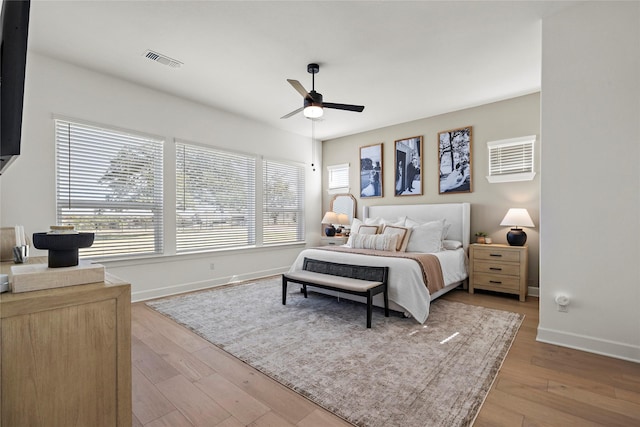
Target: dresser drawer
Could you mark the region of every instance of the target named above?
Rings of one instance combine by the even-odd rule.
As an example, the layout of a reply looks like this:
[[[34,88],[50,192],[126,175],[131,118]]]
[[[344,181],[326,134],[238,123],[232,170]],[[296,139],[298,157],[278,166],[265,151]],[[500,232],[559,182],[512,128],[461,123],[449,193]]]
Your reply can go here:
[[[497,261],[516,262],[520,262],[520,252],[501,248],[478,248],[476,247],[474,251],[474,256],[476,260],[490,260]]]
[[[473,269],[475,273],[486,273],[494,275],[507,275],[514,276],[518,277],[520,273],[520,265],[518,264],[487,261],[476,261],[473,265]]]
[[[517,277],[511,276],[481,273],[478,273],[473,275],[473,287],[493,287],[503,289],[513,290],[517,291],[520,286],[520,279]]]

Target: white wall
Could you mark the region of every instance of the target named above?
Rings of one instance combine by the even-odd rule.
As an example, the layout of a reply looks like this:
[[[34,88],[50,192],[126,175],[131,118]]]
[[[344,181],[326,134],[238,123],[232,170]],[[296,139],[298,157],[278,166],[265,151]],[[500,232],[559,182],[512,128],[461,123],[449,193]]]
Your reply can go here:
[[[640,16],[640,2],[583,2],[543,21],[541,123],[543,139],[541,185],[541,249],[540,318],[538,340],[640,362],[640,205]],[[571,297],[568,313],[558,313],[554,299],[559,293]]]
[[[55,200],[54,127],[53,114],[160,136],[165,139],[165,222],[166,256],[144,260],[109,262],[104,263],[110,272],[132,283],[133,300],[226,283],[233,277],[248,278],[272,274],[288,269],[302,245],[277,248],[214,252],[204,254],[175,256],[175,181],[173,140],[176,138],[306,164],[306,207],[307,241],[313,243],[319,240],[318,224],[320,208],[321,167],[311,171],[312,147],[310,139],[280,131],[250,120],[50,58],[30,52],[28,58],[23,126],[22,153],[0,178],[1,203],[0,222],[2,226],[24,225],[27,234],[48,230],[49,226],[56,223]],[[34,251],[33,255],[46,255],[46,252]]]

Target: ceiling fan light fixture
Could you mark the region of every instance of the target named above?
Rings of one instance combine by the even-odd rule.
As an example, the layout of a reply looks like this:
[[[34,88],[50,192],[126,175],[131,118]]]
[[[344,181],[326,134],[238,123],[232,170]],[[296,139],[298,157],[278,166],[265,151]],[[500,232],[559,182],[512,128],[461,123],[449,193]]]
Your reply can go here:
[[[323,108],[317,105],[309,105],[304,108],[303,112],[305,117],[310,118],[318,118],[322,117],[323,113]]]

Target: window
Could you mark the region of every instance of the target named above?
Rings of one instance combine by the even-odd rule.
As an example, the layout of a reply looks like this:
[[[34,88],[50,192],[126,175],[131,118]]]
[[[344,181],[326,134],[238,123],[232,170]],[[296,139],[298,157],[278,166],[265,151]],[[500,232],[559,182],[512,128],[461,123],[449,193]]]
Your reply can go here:
[[[163,222],[162,211],[163,177],[162,173],[163,141],[142,135],[55,119],[56,161],[56,199],[58,224],[72,224],[78,231],[95,232],[94,244],[90,248],[80,249],[81,256],[101,256],[163,253]]]
[[[297,166],[269,160],[263,160],[263,245],[271,244],[301,242],[305,240],[304,223],[304,167]]]
[[[327,167],[328,171],[328,193],[330,194],[349,193],[349,164],[348,164],[333,165]]]
[[[254,157],[186,143],[176,143],[176,252],[185,252],[221,248],[241,247],[255,245],[255,177],[256,161]]]
[[[531,180],[535,177],[534,166],[534,143],[537,137],[534,135],[524,137],[488,142],[487,144],[489,152],[489,176],[487,176],[488,181],[492,183],[523,181]]]

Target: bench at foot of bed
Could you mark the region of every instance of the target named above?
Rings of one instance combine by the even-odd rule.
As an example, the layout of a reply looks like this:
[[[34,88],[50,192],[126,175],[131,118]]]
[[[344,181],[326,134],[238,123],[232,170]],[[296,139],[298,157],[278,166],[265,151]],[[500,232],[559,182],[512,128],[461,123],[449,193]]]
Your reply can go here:
[[[287,283],[291,282],[301,284],[305,298],[307,298],[307,285],[367,297],[367,328],[371,328],[373,300],[373,296],[383,292],[385,316],[389,317],[388,293],[387,288],[388,267],[376,267],[335,263],[305,258],[304,257],[303,270],[282,274],[282,303],[286,306]]]

